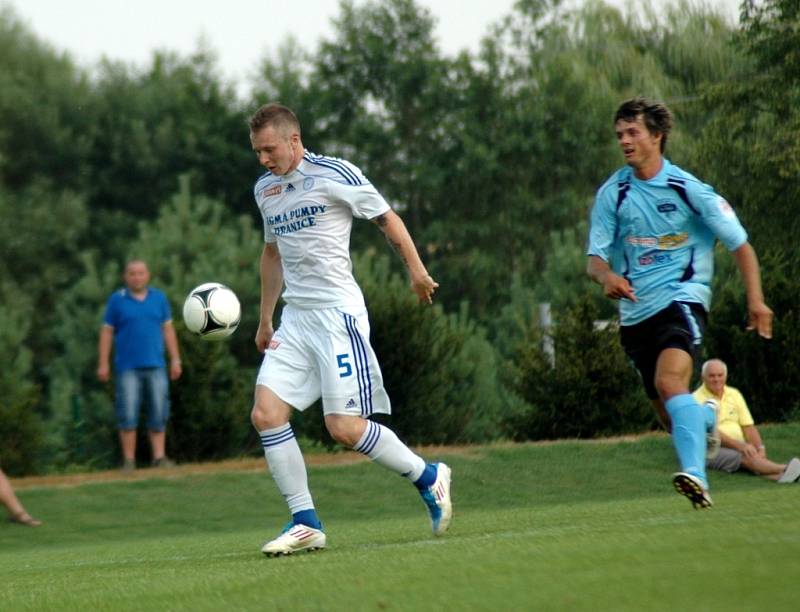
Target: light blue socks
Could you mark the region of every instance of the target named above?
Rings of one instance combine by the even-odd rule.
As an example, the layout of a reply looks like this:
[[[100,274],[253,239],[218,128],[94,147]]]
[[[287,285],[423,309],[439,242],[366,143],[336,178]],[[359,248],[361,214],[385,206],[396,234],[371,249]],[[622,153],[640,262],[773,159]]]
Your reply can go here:
[[[711,407],[699,405],[689,393],[674,396],[665,402],[665,407],[672,421],[672,439],[682,471],[690,474],[700,479],[704,486],[708,488],[705,464],[706,446],[706,432],[713,426],[715,415]]]

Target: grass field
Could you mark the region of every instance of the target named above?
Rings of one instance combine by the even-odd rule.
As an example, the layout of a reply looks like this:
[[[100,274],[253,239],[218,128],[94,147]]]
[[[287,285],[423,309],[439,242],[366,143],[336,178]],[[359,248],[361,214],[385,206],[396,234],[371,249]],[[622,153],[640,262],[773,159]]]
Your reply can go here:
[[[17,487],[22,501],[46,524],[38,530],[0,524],[0,610],[338,610],[797,610],[800,593],[800,484],[779,485],[745,474],[711,476],[715,508],[699,513],[670,487],[674,460],[668,437],[656,435],[622,442],[573,442],[473,448],[444,457],[453,468],[454,523],[445,538],[433,539],[419,496],[401,478],[368,463],[310,467],[310,483],[329,538],[327,551],[269,560],[258,552],[263,539],[276,535],[289,516],[267,473],[227,472],[64,486]],[[763,429],[771,454],[780,460],[800,452],[800,423]]]

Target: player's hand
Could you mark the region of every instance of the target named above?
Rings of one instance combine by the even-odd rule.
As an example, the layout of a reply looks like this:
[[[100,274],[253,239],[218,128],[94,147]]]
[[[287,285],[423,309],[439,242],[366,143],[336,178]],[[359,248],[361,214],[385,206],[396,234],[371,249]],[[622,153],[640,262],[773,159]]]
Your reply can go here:
[[[260,353],[264,353],[270,342],[274,333],[274,330],[271,324],[259,324],[255,338],[257,349]]]
[[[108,382],[110,379],[110,369],[108,364],[98,366],[96,375],[100,382]]]
[[[169,375],[171,380],[176,380],[180,378],[182,374],[182,365],[180,359],[175,359],[170,361],[170,370]]]
[[[761,337],[768,339],[772,338],[772,331],[773,311],[763,302],[758,302],[748,307],[748,321],[747,330],[756,330]]]
[[[605,296],[614,299],[619,299],[623,298],[628,299],[634,302],[638,301],[635,295],[635,292],[628,280],[621,276],[610,271],[605,277],[603,281],[603,287]]]
[[[412,279],[411,282],[411,289],[418,297],[421,302],[432,304],[432,297],[436,289],[439,285],[429,274],[425,273],[424,274]]]

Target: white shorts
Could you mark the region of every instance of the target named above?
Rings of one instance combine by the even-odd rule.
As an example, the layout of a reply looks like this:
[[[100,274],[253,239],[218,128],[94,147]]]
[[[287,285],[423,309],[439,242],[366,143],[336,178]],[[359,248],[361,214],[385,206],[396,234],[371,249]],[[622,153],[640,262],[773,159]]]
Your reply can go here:
[[[300,309],[285,305],[282,314],[281,323],[267,349],[255,384],[266,386],[294,408],[303,411],[322,396],[324,414],[343,414],[367,417],[376,413],[391,414],[391,404],[384,387],[378,360],[369,342],[370,328],[366,309],[338,308],[311,310]]]

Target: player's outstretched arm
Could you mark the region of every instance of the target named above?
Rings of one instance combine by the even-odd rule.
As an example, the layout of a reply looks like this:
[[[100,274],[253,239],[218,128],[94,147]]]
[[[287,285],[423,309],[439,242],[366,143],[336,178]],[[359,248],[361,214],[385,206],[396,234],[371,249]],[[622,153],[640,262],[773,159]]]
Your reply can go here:
[[[372,220],[381,230],[392,247],[399,255],[409,271],[411,288],[421,301],[432,304],[432,297],[435,290],[439,285],[428,273],[421,259],[410,235],[402,219],[394,211],[390,210],[372,219]]]
[[[283,274],[281,258],[276,243],[265,243],[260,262],[261,293],[260,312],[260,320],[256,335],[255,342],[259,352],[264,352],[268,346],[274,332],[273,323],[274,310],[280,295],[283,285]]]
[[[746,290],[748,313],[748,321],[747,330],[755,329],[760,336],[768,339],[772,337],[772,331],[773,311],[765,304],[762,288],[759,263],[755,251],[748,241],[736,249],[733,254],[742,277]]]
[[[598,256],[590,255],[587,267],[587,273],[590,278],[602,286],[604,291],[605,296],[614,299],[625,298],[635,302],[637,301],[634,290],[627,279],[613,272],[607,262]]]

